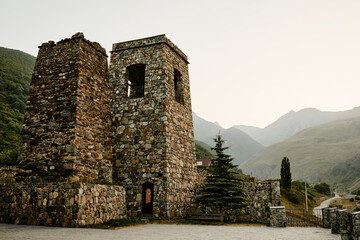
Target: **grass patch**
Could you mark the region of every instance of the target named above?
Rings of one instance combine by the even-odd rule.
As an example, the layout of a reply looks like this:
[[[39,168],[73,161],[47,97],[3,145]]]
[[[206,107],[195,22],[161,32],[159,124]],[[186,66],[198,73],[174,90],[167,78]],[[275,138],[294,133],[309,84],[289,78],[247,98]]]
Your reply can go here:
[[[344,209],[355,210],[357,209],[356,204],[357,201],[350,201],[350,199],[340,198],[331,200],[330,207],[338,207]]]

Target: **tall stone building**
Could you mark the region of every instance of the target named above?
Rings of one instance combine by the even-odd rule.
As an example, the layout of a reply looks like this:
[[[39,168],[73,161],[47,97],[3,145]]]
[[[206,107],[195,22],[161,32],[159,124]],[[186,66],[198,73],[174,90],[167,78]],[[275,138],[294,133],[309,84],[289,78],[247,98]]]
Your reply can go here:
[[[51,41],[40,46],[33,74],[25,116],[19,158],[21,168],[26,170],[26,179],[34,181],[51,181],[90,182],[97,179],[105,179],[112,182],[111,126],[110,121],[110,92],[108,76],[107,56],[105,50],[98,43],[89,41],[84,38],[83,34],[79,33],[70,38],[55,43]]]
[[[152,214],[156,217],[170,217],[181,216],[189,214],[196,174],[195,164],[194,141],[187,56],[163,35],[148,38],[113,44],[110,62],[111,110],[113,128],[114,168],[114,181],[125,188],[127,192],[127,207],[129,216],[136,216],[140,214]]]
[[[112,48],[109,71],[105,50],[97,43],[85,39],[81,32],[71,37],[55,43],[51,41],[41,45],[39,51],[31,83],[21,140],[18,167],[0,168],[0,222],[23,224],[74,227],[102,223],[113,219],[148,216],[159,218],[185,217],[194,210],[193,200],[195,185],[201,178],[195,166],[195,147],[193,129],[187,56],[180,50],[164,35],[114,44]],[[232,219],[263,222],[268,218],[268,206],[280,205],[280,190],[278,182],[252,183],[243,182],[244,188],[252,204],[238,212]]]
[[[121,43],[114,44],[111,55],[109,75],[106,51],[99,44],[85,39],[81,32],[71,37],[55,43],[51,41],[41,45],[35,65],[25,117],[19,156],[19,166],[13,175],[1,170],[0,175],[8,179],[16,174],[15,182],[0,182],[0,222],[43,225],[76,226],[99,223],[116,218],[150,216],[157,218],[169,218],[190,215],[197,173],[195,166],[195,149],[189,83],[187,56],[183,53],[164,35]]]

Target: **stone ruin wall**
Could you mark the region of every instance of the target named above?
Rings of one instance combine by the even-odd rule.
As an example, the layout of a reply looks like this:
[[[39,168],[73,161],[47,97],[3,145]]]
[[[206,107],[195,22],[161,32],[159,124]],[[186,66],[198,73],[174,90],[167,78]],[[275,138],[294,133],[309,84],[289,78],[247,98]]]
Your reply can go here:
[[[328,207],[322,209],[323,221],[323,228],[331,228],[331,233],[336,234],[341,234],[341,239],[350,240],[356,240],[360,239],[360,211],[352,211],[347,209],[333,208]]]
[[[193,132],[188,72],[187,63],[187,57],[163,35],[129,42],[114,44],[110,62],[110,83],[112,88],[111,101],[115,168],[114,175],[115,182],[125,187],[127,191],[128,211],[129,216],[138,216],[141,212],[141,194],[142,184],[149,182],[154,183],[154,206],[153,210],[154,216],[162,218],[167,217],[183,216],[189,213],[189,209],[193,194],[195,174],[195,146],[193,138]],[[146,65],[145,76],[144,96],[139,98],[127,98],[127,87],[126,68],[136,64],[142,64]],[[181,72],[184,89],[184,104],[175,101],[174,86],[174,68]]]
[[[120,219],[126,217],[126,196],[125,189],[119,186],[113,186],[83,183],[70,183],[28,184],[14,183],[8,184],[0,183],[0,192],[4,192],[7,194],[0,194],[0,222],[14,224],[40,225],[66,227],[76,227],[94,224],[99,224],[114,219]]]
[[[178,57],[183,53],[179,50],[175,53],[169,46],[164,49],[167,61],[166,64],[166,74],[168,77],[166,84],[169,102],[166,115],[167,123],[167,148],[172,151],[167,151],[168,167],[168,186],[169,190],[167,198],[168,205],[167,209],[169,217],[189,215],[192,208],[191,203],[193,202],[194,190],[196,186],[196,179],[198,175],[195,164],[196,160],[193,124],[188,67],[187,56]],[[181,102],[178,102],[175,95],[173,79],[174,73],[174,68],[182,73],[181,79],[182,83],[182,97]],[[176,46],[170,45],[176,49]]]
[[[21,168],[27,170],[25,176],[27,180],[42,181],[86,181],[101,178],[111,181],[112,167],[110,145],[110,116],[108,94],[109,96],[107,61],[105,50],[98,44],[84,39],[83,34],[78,34],[69,39],[65,39],[55,43],[51,41],[40,46],[31,83],[21,140],[19,159]]]
[[[252,178],[248,179],[244,179],[243,183],[242,183],[245,195],[245,199],[248,205],[244,208],[240,210],[237,210],[232,219],[238,221],[247,222],[251,222],[268,223],[270,215],[270,207],[276,206],[280,206],[281,202],[280,187],[279,181],[275,180],[271,180],[259,181],[255,179]]]
[[[110,93],[108,77],[107,58],[105,51],[99,44],[86,40],[80,32],[69,39],[65,39],[55,43],[51,41],[40,46],[31,83],[20,147],[19,157],[20,163],[18,167],[4,168],[0,171],[0,222],[73,227],[100,223],[114,219],[126,217],[126,190],[120,186],[92,184],[92,182],[103,182],[108,183],[112,181],[111,121],[110,114]]]
[[[235,209],[228,211],[225,215],[225,219],[230,222],[247,222],[262,223],[269,224],[271,218],[270,213],[270,207],[276,207],[281,205],[280,181],[276,180],[267,180],[261,181],[251,177],[249,178],[244,178],[240,183],[242,187],[244,195],[244,199],[247,206],[240,209]],[[207,176],[207,171],[203,168],[199,169],[199,174],[197,184],[197,188],[205,179],[206,174]],[[200,213],[218,213],[219,210],[208,208],[204,209],[200,207],[196,211]]]

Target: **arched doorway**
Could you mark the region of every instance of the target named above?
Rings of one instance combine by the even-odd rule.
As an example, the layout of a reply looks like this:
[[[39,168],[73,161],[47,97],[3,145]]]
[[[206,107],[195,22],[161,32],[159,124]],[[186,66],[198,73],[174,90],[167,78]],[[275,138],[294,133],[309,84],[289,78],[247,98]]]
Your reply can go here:
[[[153,208],[154,184],[149,182],[147,182],[142,185],[142,214],[153,214]]]

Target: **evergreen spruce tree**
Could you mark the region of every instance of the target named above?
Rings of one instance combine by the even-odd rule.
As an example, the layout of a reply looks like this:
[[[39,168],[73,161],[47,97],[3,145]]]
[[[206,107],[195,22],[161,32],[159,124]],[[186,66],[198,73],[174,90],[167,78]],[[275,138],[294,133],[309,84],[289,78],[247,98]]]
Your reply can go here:
[[[202,204],[206,206],[218,208],[220,211],[221,217],[221,221],[223,221],[224,211],[230,208],[237,208],[245,206],[244,201],[244,196],[243,191],[240,185],[240,175],[235,171],[236,165],[232,165],[232,158],[223,152],[229,147],[223,147],[224,141],[220,135],[217,135],[214,139],[215,143],[215,147],[211,149],[216,151],[216,158],[212,161],[212,165],[208,166],[208,174],[203,185],[202,185],[197,193],[196,202]]]
[[[280,182],[282,187],[285,189],[290,189],[291,187],[291,180],[292,182],[291,176],[290,163],[288,158],[286,157],[284,157],[281,164],[281,172],[280,174],[281,178]]]

